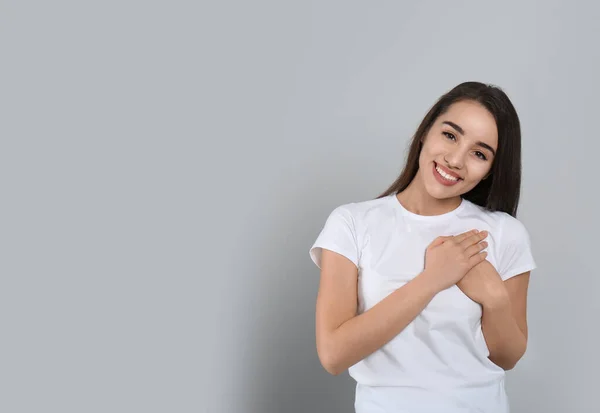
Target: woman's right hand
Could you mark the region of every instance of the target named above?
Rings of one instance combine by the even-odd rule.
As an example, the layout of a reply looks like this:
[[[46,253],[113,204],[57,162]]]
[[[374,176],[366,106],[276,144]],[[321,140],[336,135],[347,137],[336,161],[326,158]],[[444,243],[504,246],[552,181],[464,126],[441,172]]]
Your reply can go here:
[[[487,231],[476,232],[478,230],[473,230],[454,236],[442,236],[437,238],[427,247],[425,255],[425,267],[423,274],[434,284],[436,291],[440,291],[450,287],[462,279],[469,270],[486,258],[487,252],[482,250],[486,248],[488,243],[483,240],[489,235]]]

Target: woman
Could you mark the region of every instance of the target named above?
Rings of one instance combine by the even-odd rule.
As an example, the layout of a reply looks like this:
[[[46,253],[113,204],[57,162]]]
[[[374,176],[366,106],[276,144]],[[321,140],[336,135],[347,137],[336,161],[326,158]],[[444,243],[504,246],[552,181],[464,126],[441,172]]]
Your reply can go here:
[[[525,352],[527,343],[526,300],[530,271],[536,267],[531,251],[528,231],[516,217],[521,181],[521,139],[518,115],[506,94],[499,88],[477,82],[466,82],[457,86],[440,98],[423,119],[412,140],[405,167],[396,181],[377,199],[341,205],[332,211],[310,251],[311,259],[322,270],[316,308],[316,335],[318,356],[325,369],[335,375],[347,370],[357,382],[355,408],[357,413],[479,412],[506,413],[509,409],[504,383],[505,370],[512,369]]]

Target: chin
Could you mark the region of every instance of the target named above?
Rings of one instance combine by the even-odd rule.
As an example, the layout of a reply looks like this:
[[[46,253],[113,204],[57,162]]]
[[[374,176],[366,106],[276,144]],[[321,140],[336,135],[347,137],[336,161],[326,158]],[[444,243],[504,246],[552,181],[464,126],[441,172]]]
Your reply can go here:
[[[460,196],[461,198],[465,194],[469,192],[473,187],[468,188],[462,187],[458,190],[453,188],[452,189],[448,189],[436,187],[432,188],[426,188],[426,190],[430,196],[436,199],[441,200],[453,198]]]
[[[436,199],[441,200],[453,198],[462,194],[453,189],[445,188],[439,186],[441,185],[436,182],[431,185],[426,187],[426,191],[431,197]]]

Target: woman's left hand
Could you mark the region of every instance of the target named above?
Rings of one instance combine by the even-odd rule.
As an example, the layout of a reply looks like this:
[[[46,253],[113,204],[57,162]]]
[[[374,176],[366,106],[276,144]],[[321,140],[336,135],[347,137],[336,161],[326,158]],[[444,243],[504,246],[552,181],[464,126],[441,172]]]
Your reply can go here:
[[[482,262],[476,265],[456,284],[462,291],[465,294],[474,301],[482,305],[501,299],[508,294],[503,281],[498,273],[491,263],[487,260],[483,260]]]

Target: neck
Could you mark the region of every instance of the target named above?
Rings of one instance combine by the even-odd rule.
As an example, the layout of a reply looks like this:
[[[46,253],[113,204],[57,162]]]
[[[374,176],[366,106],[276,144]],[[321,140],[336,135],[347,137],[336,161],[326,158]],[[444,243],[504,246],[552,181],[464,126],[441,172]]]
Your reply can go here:
[[[417,174],[406,189],[396,195],[400,203],[410,212],[420,215],[429,216],[440,215],[451,211],[457,208],[461,202],[461,197],[459,196],[443,199],[438,199],[431,196],[425,189],[424,185],[422,185]]]

